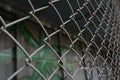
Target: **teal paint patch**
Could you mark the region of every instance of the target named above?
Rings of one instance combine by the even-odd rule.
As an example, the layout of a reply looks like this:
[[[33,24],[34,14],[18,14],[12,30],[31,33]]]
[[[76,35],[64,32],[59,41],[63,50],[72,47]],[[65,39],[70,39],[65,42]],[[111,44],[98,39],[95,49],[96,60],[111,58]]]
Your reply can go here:
[[[34,63],[35,62],[36,62],[35,67],[46,77],[51,74],[52,74],[52,69],[55,68],[55,69],[59,67],[58,63],[57,58],[54,58],[53,55],[55,55],[49,47],[45,47],[47,48],[44,48],[37,53],[35,53],[37,54],[32,57]],[[32,71],[32,76],[31,74],[29,78],[27,78],[25,77],[20,80],[26,80],[24,79],[29,80],[35,80],[40,79],[38,80],[42,80],[44,79],[40,78],[38,74],[34,71]],[[62,60],[64,66],[67,70],[71,71],[72,70],[72,66],[65,60]],[[60,80],[60,79],[58,75],[54,75],[52,78],[52,80]],[[62,47],[61,50],[62,53],[65,53],[68,49],[66,47]],[[53,47],[56,52],[58,48],[58,46],[57,45],[52,45],[52,47]]]
[[[13,54],[11,49],[7,49],[9,50],[4,50],[0,52],[0,61],[3,62],[9,61],[13,58],[12,54]],[[18,48],[17,51],[17,57],[22,57],[22,58],[26,56],[24,55],[23,51]]]
[[[0,52],[0,60],[1,62],[5,62],[12,59],[12,55],[9,55],[12,53],[8,54],[4,54],[3,52]]]

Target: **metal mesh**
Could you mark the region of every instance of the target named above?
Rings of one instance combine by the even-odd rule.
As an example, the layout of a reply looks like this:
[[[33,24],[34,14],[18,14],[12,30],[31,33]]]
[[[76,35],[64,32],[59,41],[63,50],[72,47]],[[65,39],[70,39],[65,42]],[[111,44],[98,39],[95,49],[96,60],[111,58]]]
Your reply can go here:
[[[65,78],[67,79],[63,78],[61,79],[69,80],[120,80],[120,26],[119,7],[119,2],[116,1],[118,0],[86,0],[81,2],[80,0],[75,0],[76,4],[72,4],[71,0],[65,0],[67,6],[68,4],[70,9],[72,13],[67,20],[64,20],[59,11],[59,9],[65,7],[61,5],[61,8],[56,7],[58,3],[62,2],[58,0],[53,0],[49,1],[47,6],[44,6],[36,9],[33,4],[31,0],[28,0],[29,5],[30,5],[32,10],[29,12],[27,16],[21,18],[9,23],[6,23],[4,19],[1,16],[0,18],[2,25],[0,28],[0,30],[9,36],[19,48],[23,51],[26,56],[25,60],[25,64],[10,76],[7,80],[11,80],[20,73],[27,67],[31,68],[33,70],[38,74],[40,78],[37,79],[42,80],[55,80],[51,78],[58,73],[60,69],[64,72],[58,74],[61,75],[65,75],[61,77],[67,77]],[[6,29],[6,28],[21,22],[29,19],[30,18],[31,18],[35,20],[40,26],[43,29],[46,36],[44,39],[44,44],[32,53],[31,54],[26,51],[21,44],[21,43],[16,40]],[[46,76],[34,66],[34,61],[33,57],[40,51],[44,48],[45,48],[48,47],[52,52],[52,54],[58,59],[55,59],[57,63],[58,67],[51,70],[53,72]],[[38,12],[45,10],[50,7],[52,7],[58,16],[60,20],[61,24],[57,28],[56,27],[52,33],[49,33],[48,31],[43,24],[36,14]],[[64,33],[69,41],[68,50],[66,51],[61,55],[59,55],[59,50],[58,52],[51,46],[52,38],[57,35]],[[77,58],[70,57],[70,59],[77,59],[77,67],[75,64],[75,69],[71,71],[69,71],[64,65],[63,59],[69,55],[69,54],[74,56]],[[84,73],[84,79],[83,77],[76,79],[75,78],[75,76],[79,76]],[[73,5],[77,5],[78,6],[76,10],[75,11],[75,7],[73,7]],[[76,29],[72,31],[71,29]],[[86,13],[88,13],[87,17]],[[70,25],[74,24],[74,26]],[[60,41],[62,43],[61,38]],[[63,39],[63,41],[67,41],[65,40]],[[78,75],[77,73],[80,71]],[[47,72],[44,74],[48,74]]]

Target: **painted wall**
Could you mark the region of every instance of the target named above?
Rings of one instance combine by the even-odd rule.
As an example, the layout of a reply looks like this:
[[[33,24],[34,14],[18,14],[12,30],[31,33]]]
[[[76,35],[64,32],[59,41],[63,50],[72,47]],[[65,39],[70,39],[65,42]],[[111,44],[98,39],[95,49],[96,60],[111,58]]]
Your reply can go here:
[[[62,56],[66,51],[70,50],[68,54],[62,59],[63,61],[64,66],[72,76],[75,72],[77,70],[75,77],[74,75],[74,80],[87,80],[87,78],[92,77],[89,79],[94,80],[99,80],[98,77],[96,68],[91,66],[92,61],[93,61],[91,57],[90,56],[86,56],[82,62],[89,71],[92,67],[93,69],[93,71],[92,71],[90,76],[88,76],[88,73],[81,67],[79,67],[80,60],[76,54],[75,53],[75,52],[69,49],[70,43],[71,45],[70,41],[66,35],[62,33],[61,32],[59,37],[60,37],[61,52]],[[40,27],[36,24],[35,24],[28,22],[23,22],[19,24],[17,24],[17,39],[21,44],[29,53],[30,54],[44,43],[45,34],[44,33]],[[0,49],[0,79],[3,80],[7,79],[14,71],[14,66],[13,68],[14,62],[13,60],[12,62],[13,54],[12,49],[14,45],[12,40],[9,37],[2,33],[0,33],[0,40],[1,44]],[[57,58],[48,46],[37,53],[33,58],[33,63],[35,67],[39,70],[47,77],[49,77],[54,70],[58,67],[59,67],[57,63]],[[24,71],[20,72],[17,76],[18,80],[36,80],[41,78],[30,68],[28,66]],[[25,65],[25,56],[23,52],[17,47],[17,69],[18,69],[24,65]],[[84,48],[85,48],[84,44],[80,41],[75,44],[75,48],[77,52],[78,50],[79,55],[82,56],[84,55]],[[56,35],[52,37],[50,43],[53,48],[59,53],[58,50],[59,46],[58,39],[58,35]],[[53,80],[60,80],[61,75],[61,71],[58,71],[56,75],[53,78]],[[55,31],[53,30],[47,29],[49,34]],[[64,77],[69,80],[69,79],[65,73],[64,72]],[[99,61],[98,59],[98,64],[101,68],[100,64],[103,62],[100,63],[101,58]],[[93,52],[92,52],[93,54],[95,53]],[[13,35],[12,31],[11,32]],[[105,75],[106,77],[106,74]]]

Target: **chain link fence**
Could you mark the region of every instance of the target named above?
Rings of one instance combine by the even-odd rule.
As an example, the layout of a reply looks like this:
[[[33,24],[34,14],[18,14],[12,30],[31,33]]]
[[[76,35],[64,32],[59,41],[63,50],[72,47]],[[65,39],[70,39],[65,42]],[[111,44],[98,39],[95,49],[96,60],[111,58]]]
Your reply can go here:
[[[20,68],[16,69],[17,70],[6,79],[8,80],[12,80],[27,68],[30,68],[28,72],[28,74],[34,71],[34,75],[38,75],[33,80],[120,80],[120,24],[119,5],[119,1],[117,0],[63,0],[54,0],[48,1],[47,5],[42,7],[36,8],[36,4],[34,4],[32,0],[28,0],[29,7],[32,9],[27,14],[27,15],[21,18],[15,20],[8,23],[6,23],[2,16],[0,16],[0,20],[2,25],[0,29],[3,32],[1,34],[5,34],[11,38],[11,40],[13,40],[17,47],[21,49],[25,56],[23,59],[24,63]],[[45,35],[43,38],[44,39],[40,42],[44,42],[38,48],[31,53],[28,52],[21,44],[7,29],[7,28],[15,25],[20,23],[24,21],[30,20],[30,19],[41,27]],[[46,28],[50,26],[48,26],[41,20],[39,12],[43,12],[49,8],[49,7],[53,10],[48,12],[43,15],[49,15],[50,12],[53,18],[56,14],[59,21],[59,22],[56,27],[54,27]],[[39,66],[40,67],[46,63],[48,67],[48,70],[39,70]],[[44,56],[39,58],[38,54],[39,55],[43,54],[42,52],[44,48],[48,52],[43,53],[46,54],[47,53],[44,60],[41,59],[45,57]],[[57,41],[57,45],[58,49],[55,49],[52,45],[52,44]],[[54,61],[56,65],[55,67],[53,63],[47,63],[43,60],[50,61]],[[51,17],[47,17],[47,18],[43,16],[42,19],[51,20]],[[35,56],[37,55],[38,60],[42,60],[41,61],[40,63],[35,60]],[[66,49],[67,50],[62,50],[62,45],[65,45]],[[65,16],[63,16],[66,12],[70,13]],[[48,31],[50,28],[54,29],[50,32]],[[52,55],[51,59],[47,59],[49,58],[46,56],[50,56]],[[24,79],[27,80],[31,80],[33,79],[27,78],[29,79]],[[51,13],[54,10],[55,14]],[[65,6],[66,4],[68,7],[67,9]],[[68,12],[69,8],[70,12]],[[60,3],[63,2],[64,4]],[[57,38],[53,38],[56,37],[57,35]],[[37,66],[35,65],[40,64]],[[21,75],[24,76],[24,74]],[[59,4],[60,6],[57,5]],[[63,11],[61,10],[64,9]]]

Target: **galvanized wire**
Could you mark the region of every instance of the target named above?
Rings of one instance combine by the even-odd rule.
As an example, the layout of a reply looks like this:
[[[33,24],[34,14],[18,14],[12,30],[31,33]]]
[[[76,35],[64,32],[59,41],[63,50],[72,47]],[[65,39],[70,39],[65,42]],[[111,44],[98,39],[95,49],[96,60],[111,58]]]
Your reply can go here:
[[[37,9],[36,10],[31,0],[28,0],[29,5],[31,6],[31,10],[28,14],[28,15],[22,18],[16,20],[12,22],[6,24],[6,23],[2,17],[0,15],[0,21],[2,22],[2,26],[0,28],[1,31],[11,38],[24,53],[25,56],[26,54],[25,64],[7,79],[7,80],[11,80],[22,71],[27,67],[29,67],[39,74],[40,78],[41,76],[43,80],[51,80],[54,75],[58,72],[61,67],[66,77],[70,80],[77,80],[73,77],[75,77],[77,73],[80,69],[85,71],[86,77],[87,78],[82,80],[120,80],[120,20],[119,9],[115,6],[120,3],[114,3],[118,0],[113,1],[111,0],[85,0],[82,6],[80,0],[76,0],[76,4],[73,5],[78,5],[77,11],[76,9],[75,11],[70,0],[64,0],[68,3],[65,5],[69,5],[69,7],[72,13],[73,14],[69,15],[69,19],[65,21],[64,20],[60,12],[59,13],[59,8],[56,7],[56,4],[62,2],[58,0],[52,0],[48,2],[48,6],[41,7]],[[23,47],[6,29],[6,28],[16,24],[22,21],[29,20],[27,19],[31,18],[35,19],[37,23],[41,26],[47,36],[44,39],[44,44],[32,53],[30,55]],[[47,77],[45,77],[43,73],[36,68],[32,63],[33,61],[32,57],[40,51],[45,47],[49,47],[57,58],[57,63],[59,66],[58,68],[54,70],[52,74]],[[45,27],[41,21],[36,14],[36,13],[46,9],[50,7],[52,7],[58,16],[61,22],[61,24],[58,29],[53,32],[50,35],[47,31]],[[69,48],[61,57],[56,50],[52,47],[50,42],[53,36],[57,35],[59,33],[63,33],[67,36],[70,41]],[[78,60],[78,64],[79,66],[76,70],[72,72],[73,74],[70,73],[62,63],[64,58],[72,51],[79,59]],[[72,32],[68,30],[66,25],[71,24],[69,23],[74,23],[78,30],[77,34],[71,34]],[[77,42],[82,42],[83,44],[84,49],[79,49],[83,51],[83,55],[79,55],[81,54],[76,50],[75,46]],[[85,26],[81,26],[76,18],[76,17],[82,15],[81,18],[86,22],[82,24]],[[92,77],[96,76],[93,71],[96,70],[98,75],[96,79]],[[89,15],[90,16],[86,16],[83,11],[86,9]],[[107,73],[107,78],[104,78],[104,69]],[[85,37],[84,32],[88,35],[93,36],[89,38],[86,38],[90,36]],[[61,5],[61,9],[65,7]],[[89,56],[90,60],[87,59]],[[94,27],[94,30],[91,29]],[[94,4],[91,2],[95,2]],[[100,64],[98,63],[102,61]],[[90,8],[91,6],[92,10]],[[91,66],[86,66],[89,65]]]

